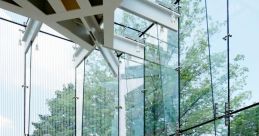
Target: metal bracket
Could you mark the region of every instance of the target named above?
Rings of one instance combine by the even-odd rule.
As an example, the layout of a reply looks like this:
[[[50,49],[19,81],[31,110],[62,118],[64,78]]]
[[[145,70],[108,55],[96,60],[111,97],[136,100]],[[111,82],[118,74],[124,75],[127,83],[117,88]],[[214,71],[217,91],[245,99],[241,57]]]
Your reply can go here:
[[[218,113],[218,103],[215,103],[214,106],[214,117],[217,117]]]
[[[179,125],[180,124],[176,123],[177,128],[176,129],[175,136],[180,136],[181,135]]]
[[[24,87],[29,88],[29,86],[23,85],[22,84],[22,88],[26,88]]]
[[[223,41],[224,39],[226,41],[229,37],[233,37],[232,36],[231,34],[227,34],[227,35],[223,37]]]
[[[73,99],[79,99],[79,97],[75,97],[77,96],[73,97]]]
[[[145,93],[146,89],[139,90],[141,91],[141,93]]]
[[[230,124],[230,118],[232,117],[231,112],[232,112],[234,111],[229,109],[228,103],[225,103],[225,126],[229,126]]]
[[[179,71],[182,67],[180,66],[176,68],[175,67],[175,71]]]
[[[122,109],[122,106],[117,106],[114,108],[118,109]]]
[[[119,59],[123,54],[123,52],[120,52],[116,51],[116,55]]]

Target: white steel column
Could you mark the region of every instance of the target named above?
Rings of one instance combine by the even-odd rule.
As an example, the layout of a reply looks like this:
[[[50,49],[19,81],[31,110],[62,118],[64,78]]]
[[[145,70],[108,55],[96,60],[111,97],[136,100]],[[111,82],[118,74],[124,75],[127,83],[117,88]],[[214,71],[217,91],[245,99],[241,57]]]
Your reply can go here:
[[[24,86],[23,84],[24,92],[24,131],[25,135],[29,135],[30,117],[30,103],[31,85],[31,54],[31,49],[30,49],[35,38],[40,30],[42,23],[38,21],[31,19],[30,20],[28,25],[26,28],[24,35],[22,39],[25,43],[25,55],[24,60],[25,58],[24,69]]]
[[[82,134],[82,122],[83,124],[82,120],[83,116],[82,118],[83,112],[83,101],[84,97],[83,99],[84,83],[84,79],[85,73],[84,75],[85,64],[83,60],[76,69],[75,75],[76,79],[75,78],[76,82],[76,94],[75,98],[76,104],[76,136],[81,136]]]

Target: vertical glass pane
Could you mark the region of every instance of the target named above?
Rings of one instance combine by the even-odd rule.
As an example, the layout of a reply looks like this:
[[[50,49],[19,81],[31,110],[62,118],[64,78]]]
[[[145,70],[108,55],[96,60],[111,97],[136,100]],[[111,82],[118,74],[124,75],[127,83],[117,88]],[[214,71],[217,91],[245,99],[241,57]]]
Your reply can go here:
[[[163,96],[162,84],[160,72],[160,65],[151,62],[145,61],[145,77],[144,81],[145,95],[145,107],[144,111],[145,119],[145,135],[150,135],[154,136],[161,135],[166,135],[165,124],[165,118]]]
[[[255,106],[257,107],[250,108],[235,114],[231,122],[231,127],[230,134],[234,136],[244,135],[249,136],[258,136],[259,134],[259,106]]]
[[[258,51],[258,45],[257,47],[259,31],[257,31],[259,27],[258,24],[259,20],[258,15],[259,9],[258,7],[259,1],[255,0],[251,0],[248,2],[244,0],[229,0],[230,6],[229,10],[230,14],[230,31],[231,35],[233,35],[230,39],[230,58],[231,58],[230,62],[231,90],[231,105],[232,111],[249,105],[259,101],[258,80],[259,72],[258,74],[259,65],[258,60],[259,56]]]
[[[134,57],[130,55],[124,54],[121,59],[120,68],[120,75],[121,79],[120,84],[120,93],[122,93],[120,99],[121,99],[120,104],[122,107],[120,115],[121,120],[123,123],[120,122],[120,128],[122,131],[126,129],[126,134],[119,133],[122,135],[133,136],[144,136],[144,89],[144,78],[143,67],[144,69],[143,59],[139,59]],[[125,125],[125,128],[121,128],[124,127]]]
[[[82,116],[83,100],[83,95],[84,79],[84,61],[79,64],[79,65],[76,69],[76,134],[77,136],[81,136],[82,132]]]
[[[228,82],[227,75],[227,43],[226,41],[222,39],[226,33],[227,26],[226,25],[226,18],[227,20],[226,13],[226,0],[221,0],[213,1],[207,0],[207,4],[208,10],[210,39],[211,53],[211,65],[212,70],[214,99],[216,111],[216,116],[219,116],[224,114],[225,110],[225,104],[227,101],[228,96],[227,85],[227,80]]]
[[[109,66],[99,51],[93,51],[87,58],[85,61],[84,93],[83,108],[83,135],[106,135],[117,136],[118,134],[118,80],[111,70]]]
[[[148,33],[145,37],[145,69],[144,67],[145,75],[145,112],[145,135],[169,135],[175,132],[178,120],[178,74],[177,70],[178,60],[178,36],[176,31],[172,31],[162,26],[158,25],[154,25],[147,33]]]
[[[145,135],[150,135],[154,136],[159,135],[166,135],[165,124],[164,108],[163,95],[162,87],[161,74],[160,58],[159,49],[159,42],[157,37],[158,33],[158,25],[156,24],[153,28],[148,31],[154,31],[154,37],[150,37],[146,36],[145,43],[144,60],[144,92],[145,90],[144,98],[145,102],[144,105],[144,125]]]
[[[2,20],[0,20],[0,136],[24,136],[24,89],[21,87],[24,83],[24,60],[25,56],[24,51],[24,47],[19,45],[19,40],[21,37],[21,33],[18,29],[24,29],[24,28]],[[5,14],[7,18],[10,15]],[[2,15],[1,10],[0,13]]]
[[[180,88],[181,92],[181,112],[180,110],[181,126],[183,128],[187,128],[192,126],[203,122],[213,118],[213,104],[212,97],[211,84],[209,70],[208,48],[207,37],[206,23],[205,16],[205,4],[204,0],[199,1],[193,0],[188,0],[184,1],[181,1],[181,18],[180,22],[181,30],[180,34],[181,52],[181,84]]]
[[[74,85],[75,79],[75,72],[72,60],[74,51],[72,47],[72,43],[47,35],[40,33],[34,42],[32,48],[33,52],[32,61],[31,96],[30,105],[30,135],[35,135],[39,136],[44,135],[75,135],[75,89]]]
[[[163,94],[163,99],[165,115],[165,120],[166,130],[168,135],[171,134],[175,133],[178,121],[178,105],[179,101],[178,90],[178,73],[177,69],[178,65],[178,35],[176,31],[172,31],[163,27],[159,26],[158,33],[159,31],[159,55],[160,59],[161,75],[161,83]]]

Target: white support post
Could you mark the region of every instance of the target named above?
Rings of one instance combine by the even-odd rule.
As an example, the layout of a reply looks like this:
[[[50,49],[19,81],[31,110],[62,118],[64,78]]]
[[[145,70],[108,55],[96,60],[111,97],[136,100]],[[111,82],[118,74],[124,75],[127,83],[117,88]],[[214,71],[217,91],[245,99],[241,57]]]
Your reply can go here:
[[[118,75],[118,71],[119,63],[116,57],[112,52],[112,51],[106,48],[102,47],[99,48],[101,53],[111,69],[115,77],[119,76]]]
[[[34,40],[40,30],[41,26],[42,26],[42,22],[36,20],[30,19],[28,26],[26,28],[24,35],[22,39],[25,43],[25,49],[27,50],[30,45]]]
[[[25,95],[24,106],[24,131],[25,135],[29,135],[29,129],[30,121],[29,123],[30,117],[29,118],[30,112],[30,96],[29,98],[31,91],[31,78],[30,80],[31,74],[30,76],[31,72],[31,57],[30,55],[27,59],[27,54],[32,55],[29,49],[31,46],[35,38],[40,30],[42,23],[38,21],[31,19],[30,20],[28,26],[27,26],[24,34],[22,39],[25,43],[25,56],[24,73],[24,84],[23,86]]]

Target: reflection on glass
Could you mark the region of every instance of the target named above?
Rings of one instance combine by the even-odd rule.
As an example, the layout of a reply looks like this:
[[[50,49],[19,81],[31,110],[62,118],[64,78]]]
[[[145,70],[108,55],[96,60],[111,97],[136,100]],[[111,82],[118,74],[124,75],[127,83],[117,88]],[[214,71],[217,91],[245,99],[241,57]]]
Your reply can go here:
[[[109,66],[99,51],[93,51],[91,55],[86,58],[85,63],[84,91],[83,110],[83,135],[87,136],[90,135],[106,135],[117,136],[118,134],[118,94],[118,82],[117,77],[115,77],[111,70]]]
[[[142,18],[139,17],[135,15],[118,8],[118,9],[115,10],[115,16],[116,14],[114,21],[115,22],[123,25],[140,31],[144,31],[147,27],[151,25],[151,22]]]
[[[145,89],[145,107],[144,111],[145,117],[145,135],[151,135],[155,136],[160,135],[166,135],[165,118],[164,103],[161,77],[160,72],[160,65],[152,63],[146,62],[145,63],[145,77],[144,81],[145,81],[144,85]]]
[[[216,109],[215,111],[217,116],[223,115],[225,110],[225,104],[228,100],[226,99],[228,98],[227,83],[227,43],[221,38],[225,35],[227,26],[226,25],[226,0],[210,1],[207,0],[208,14],[209,18],[209,23],[211,54],[211,60],[213,84],[213,88],[215,105]],[[223,10],[217,10],[221,8]]]
[[[181,84],[180,89],[181,97],[181,110],[180,114],[181,124],[181,128],[187,128],[198,124],[213,118],[213,104],[211,85],[209,70],[210,65],[209,63],[208,54],[207,31],[206,32],[205,7],[204,0],[198,2],[194,0],[188,1],[182,1],[181,5],[182,5],[181,11],[182,17],[180,24],[182,29],[180,30],[181,60]],[[195,16],[191,16],[192,13],[195,13]]]
[[[153,31],[157,33],[155,37],[149,36],[145,37],[145,66],[144,70],[145,78],[144,77],[145,82],[144,86],[145,90],[145,135],[169,135],[175,132],[178,120],[178,73],[175,69],[177,68],[178,58],[177,51],[177,32],[169,30],[159,25],[155,25],[146,33],[151,33]]]
[[[75,82],[74,78],[74,74],[75,74],[73,65],[72,58],[74,51],[71,43],[65,41],[54,37],[43,34],[39,34],[37,38],[34,42],[32,48],[33,52],[32,59],[32,71],[31,86],[30,109],[30,135],[40,136],[45,135],[75,135],[75,98],[74,100],[75,92],[75,88],[73,84]]]
[[[120,123],[120,129],[124,130],[123,125],[126,127],[126,135],[128,136],[144,136],[144,99],[143,101],[144,95],[144,85],[143,87],[144,83],[143,63],[143,59],[139,59],[134,57],[133,56],[124,54],[122,57],[120,65],[120,76],[121,74],[120,88],[121,98],[120,105],[126,109],[122,108],[121,111],[120,117],[123,118],[119,121],[126,123]],[[125,134],[120,133],[122,134],[120,135],[125,135]]]

